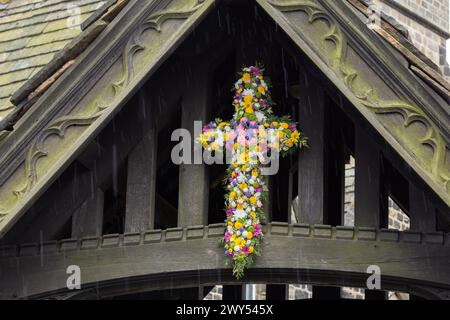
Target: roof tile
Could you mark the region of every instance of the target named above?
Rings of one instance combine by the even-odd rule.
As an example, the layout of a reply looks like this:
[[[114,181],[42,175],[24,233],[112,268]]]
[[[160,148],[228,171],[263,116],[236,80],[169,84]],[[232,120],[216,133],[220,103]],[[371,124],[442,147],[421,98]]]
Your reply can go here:
[[[98,0],[15,0],[0,6],[0,117],[4,117],[11,108],[10,96],[44,66],[51,61],[55,53],[59,51],[81,32],[80,24],[107,1]],[[81,14],[80,19],[72,19],[76,23],[70,29],[67,22],[72,16],[74,11],[68,10],[69,6],[78,6]]]

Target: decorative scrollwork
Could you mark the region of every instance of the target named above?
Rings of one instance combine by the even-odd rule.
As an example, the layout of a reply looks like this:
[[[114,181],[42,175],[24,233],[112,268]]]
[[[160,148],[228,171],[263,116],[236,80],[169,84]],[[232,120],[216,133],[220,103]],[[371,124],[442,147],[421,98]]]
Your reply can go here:
[[[90,114],[81,114],[64,116],[54,121],[44,130],[37,136],[27,154],[25,160],[25,173],[26,181],[24,185],[13,191],[16,199],[15,204],[32,190],[39,178],[37,170],[37,163],[43,158],[48,156],[48,152],[45,147],[45,143],[48,138],[55,135],[62,139],[65,138],[67,130],[72,127],[79,126],[87,127],[91,125],[102,116],[104,112],[111,105],[98,102],[96,102],[96,110]],[[118,96],[129,84],[135,76],[134,63],[135,57],[138,52],[146,49],[141,40],[143,33],[148,30],[152,29],[158,32],[162,32],[162,25],[167,21],[171,19],[187,19],[203,5],[204,0],[196,0],[191,9],[171,10],[163,10],[152,15],[140,26],[137,29],[125,47],[122,56],[122,71],[118,81],[113,83],[112,87],[114,94],[112,101],[114,101]],[[4,208],[0,210],[0,224],[11,211]]]
[[[45,148],[45,142],[50,136],[55,135],[62,139],[64,138],[67,131],[70,127],[77,126],[89,126],[102,115],[103,112],[106,107],[99,107],[94,114],[83,116],[84,115],[69,116],[60,118],[54,122],[41,133],[35,141],[27,155],[25,163],[25,170],[27,179],[24,187],[14,191],[14,195],[19,199],[29,192],[36,182],[38,178],[36,167],[37,163],[41,158],[46,157],[48,153]]]
[[[143,25],[142,28],[143,32],[148,29],[151,28],[161,33],[161,28],[164,22],[170,19],[186,19],[190,17],[194,13],[203,5],[203,1],[198,1],[192,8],[181,10],[164,10],[156,13],[150,16]]]
[[[273,7],[281,12],[288,12],[301,11],[307,13],[309,24],[313,24],[320,19],[325,22],[331,31],[323,37],[323,41],[327,41],[335,44],[335,50],[332,54],[331,61],[324,60],[335,72],[338,76],[342,77],[344,83],[361,103],[376,114],[390,114],[394,113],[399,114],[404,118],[404,129],[408,128],[413,123],[418,122],[422,123],[426,128],[426,134],[420,141],[421,145],[429,146],[433,151],[433,158],[431,162],[431,174],[439,180],[442,184],[447,193],[450,193],[450,175],[446,171],[445,155],[447,147],[446,142],[438,127],[426,114],[422,109],[403,100],[393,101],[385,101],[377,94],[372,86],[363,81],[356,71],[347,60],[348,42],[345,35],[332,16],[314,0],[299,0],[288,2],[277,2],[270,0],[268,3]],[[355,85],[356,80],[365,85],[357,88]],[[360,89],[360,87],[365,87],[369,89]],[[300,30],[296,31],[301,34]]]

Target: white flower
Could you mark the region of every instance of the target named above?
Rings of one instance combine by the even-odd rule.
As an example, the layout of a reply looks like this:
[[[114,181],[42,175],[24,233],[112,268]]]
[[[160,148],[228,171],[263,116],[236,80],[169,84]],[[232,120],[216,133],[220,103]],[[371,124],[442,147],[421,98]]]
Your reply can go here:
[[[242,234],[243,237],[246,238],[247,238],[248,234],[247,230],[246,232],[245,230]]]
[[[261,201],[259,199],[257,202],[257,207],[260,208],[263,206]]]
[[[243,91],[243,96],[252,96],[253,98],[254,94],[254,90],[248,89],[247,89]]]
[[[234,251],[239,252],[237,251],[241,251],[240,250],[239,246],[235,246],[234,249]]]
[[[258,111],[254,113],[256,114],[255,115],[258,121],[261,122],[266,118],[262,112]]]
[[[236,233],[236,236],[240,236],[241,234],[240,230],[239,232],[238,230]]]
[[[243,210],[236,210],[235,216],[240,219],[242,219],[246,217],[247,215],[245,211]]]

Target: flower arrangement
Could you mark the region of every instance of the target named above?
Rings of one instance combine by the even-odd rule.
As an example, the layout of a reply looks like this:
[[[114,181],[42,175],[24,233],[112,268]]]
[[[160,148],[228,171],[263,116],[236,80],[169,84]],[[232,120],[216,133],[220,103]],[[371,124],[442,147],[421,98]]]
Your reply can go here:
[[[235,113],[231,121],[227,122],[217,119],[206,126],[198,140],[207,151],[223,153],[224,149],[232,154],[230,166],[227,171],[227,193],[225,197],[226,213],[227,218],[225,234],[222,244],[233,268],[233,273],[238,279],[244,276],[244,271],[253,265],[255,256],[261,255],[261,244],[263,240],[262,223],[265,219],[264,210],[264,203],[267,198],[268,191],[262,171],[263,167],[274,153],[284,156],[298,148],[307,146],[307,139],[297,130],[297,124],[292,122],[289,117],[274,117],[272,109],[273,104],[269,91],[270,87],[268,79],[263,76],[264,69],[260,66],[253,66],[243,69],[239,79],[236,83],[234,88],[236,92],[233,103],[235,109]]]

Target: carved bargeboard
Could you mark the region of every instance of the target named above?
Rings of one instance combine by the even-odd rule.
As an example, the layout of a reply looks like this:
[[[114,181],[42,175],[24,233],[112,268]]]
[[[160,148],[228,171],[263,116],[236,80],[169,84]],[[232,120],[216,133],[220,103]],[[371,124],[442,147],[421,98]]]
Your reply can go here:
[[[60,166],[68,160],[86,139],[92,137],[97,128],[113,113],[117,111],[128,92],[135,87],[167,57],[169,52],[187,35],[192,27],[212,6],[214,0],[173,0],[164,8],[151,13],[143,23],[137,27],[127,43],[122,49],[121,58],[112,63],[88,94],[68,114],[61,116],[54,120],[42,131],[35,137],[26,153],[21,166],[14,172],[0,189],[0,236],[24,213],[27,204],[36,196],[36,192],[51,181]]]
[[[29,206],[60,172],[60,168],[71,161],[77,149],[94,137],[99,128],[120,108],[123,101],[132,89],[138,86],[170,53],[196,23],[213,7],[214,1],[189,0],[191,1],[173,0],[163,9],[150,13],[145,22],[137,26],[133,35],[122,49],[121,58],[113,62],[86,96],[69,112],[56,118],[34,137],[21,164],[0,188],[0,237],[27,210]],[[305,51],[318,66],[368,120],[447,204],[450,204],[450,153],[449,148],[439,128],[421,108],[404,100],[386,84],[374,70],[349,43],[342,29],[329,12],[316,0],[259,0],[257,1],[286,32],[301,49]]]
[[[308,43],[309,51],[305,51],[313,61],[320,61],[328,73],[338,79],[338,83],[332,80],[367,119],[449,206],[450,204],[450,148],[442,134],[439,127],[420,107],[405,100],[384,82],[371,65],[366,62],[349,43],[346,34],[330,13],[316,0],[256,0],[295,42],[300,48],[305,49],[304,45]]]

